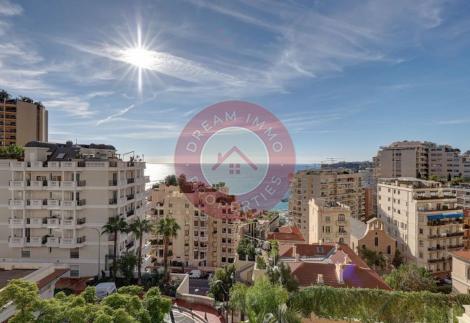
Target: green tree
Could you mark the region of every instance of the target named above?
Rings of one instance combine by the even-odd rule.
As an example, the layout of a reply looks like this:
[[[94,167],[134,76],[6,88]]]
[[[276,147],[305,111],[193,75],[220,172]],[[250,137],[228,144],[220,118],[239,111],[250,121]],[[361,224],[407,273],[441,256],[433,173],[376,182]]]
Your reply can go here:
[[[253,261],[255,260],[256,252],[255,246],[253,244],[252,240],[247,238],[244,238],[239,241],[239,243],[237,247],[237,252],[240,260],[246,260]]]
[[[10,94],[6,91],[4,89],[0,89],[0,101],[2,102],[6,100],[9,100],[10,98]]]
[[[393,270],[390,274],[385,277],[385,280],[390,287],[396,290],[407,291],[435,291],[437,286],[434,278],[431,273],[424,268],[416,266],[415,264],[406,264],[401,266],[398,268]]]
[[[404,260],[402,255],[398,248],[396,250],[394,256],[392,260],[392,263],[395,268],[397,268],[401,266],[403,264]]]
[[[298,291],[299,285],[297,280],[292,276],[290,268],[287,264],[282,262],[276,266],[268,267],[267,274],[269,281],[273,284],[279,284],[285,288],[289,292],[293,292]]]
[[[40,308],[41,302],[37,285],[34,283],[23,280],[15,279],[9,282],[7,286],[0,291],[0,305],[4,306],[11,301],[16,307],[17,311],[13,317],[8,322],[21,323],[31,322],[35,319],[34,313]]]
[[[236,310],[240,311],[242,322],[244,319],[244,315],[246,311],[246,294],[248,290],[248,286],[244,284],[240,283],[235,283],[230,290],[230,306],[232,310]]]
[[[386,260],[383,254],[379,252],[379,253],[373,250],[368,249],[364,246],[362,246],[359,250],[359,256],[366,261],[367,264],[371,267],[379,268],[383,270],[386,266]]]
[[[170,186],[177,186],[178,184],[177,179],[175,175],[169,175],[165,177],[164,181],[165,185]]]
[[[139,240],[139,244],[137,257],[138,263],[137,262],[138,280],[138,284],[141,284],[142,278],[141,270],[142,264],[142,254],[143,240],[143,236],[151,231],[153,227],[151,223],[148,219],[144,219],[138,218],[130,225],[130,230],[134,233],[135,237]]]
[[[24,151],[23,147],[16,145],[9,145],[11,146],[1,147],[0,150],[0,158],[5,159],[19,159],[23,157],[24,155]]]
[[[138,262],[137,258],[134,254],[130,252],[127,252],[120,256],[120,257],[117,262],[117,267],[119,272],[122,276],[123,277],[126,284],[131,284],[134,278],[134,270]]]
[[[270,243],[270,256],[272,265],[275,266],[277,263],[279,256],[279,245],[278,241],[274,240],[271,240]]]
[[[128,225],[126,221],[122,217],[118,216],[114,216],[109,218],[107,223],[103,226],[102,233],[103,234],[107,233],[112,235],[113,239],[113,262],[112,269],[113,277],[116,277],[117,269],[117,262],[118,254],[117,256],[118,235],[119,233],[128,231]]]
[[[181,228],[174,218],[167,217],[159,220],[156,227],[156,233],[162,236],[163,240],[164,248],[163,253],[164,251],[164,265],[165,281],[168,282],[169,280],[168,264],[169,248],[169,244],[173,238],[177,237],[178,231]]]
[[[257,268],[262,270],[266,269],[267,265],[266,266],[266,262],[263,256],[259,255],[260,256],[257,256],[256,260],[256,264]]]
[[[235,274],[236,270],[234,265],[229,265],[222,268],[217,269],[209,283],[209,292],[215,300],[220,301],[227,301],[229,297],[229,293],[235,281]]]

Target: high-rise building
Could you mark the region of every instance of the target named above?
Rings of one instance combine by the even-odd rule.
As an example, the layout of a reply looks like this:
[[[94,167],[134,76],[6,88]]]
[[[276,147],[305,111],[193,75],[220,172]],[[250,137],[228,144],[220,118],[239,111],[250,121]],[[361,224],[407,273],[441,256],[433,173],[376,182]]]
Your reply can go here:
[[[375,174],[376,178],[385,178],[410,177],[427,179],[433,176],[443,179],[457,177],[460,175],[460,150],[447,145],[439,145],[431,142],[409,141],[395,142],[388,146],[381,147],[375,159]]]
[[[397,178],[393,179],[380,179],[378,185],[378,218],[382,220],[388,232],[398,242],[398,247],[410,260],[414,260],[419,265],[433,272],[449,272],[451,268],[451,259],[450,252],[463,247],[463,213],[457,204],[457,200],[451,189],[438,182],[424,180],[413,178]]]
[[[0,217],[0,231],[2,238],[0,242],[0,257],[5,261],[45,262],[70,265],[70,277],[79,277],[96,275],[100,270],[107,270],[113,255],[113,235],[101,233],[102,227],[107,223],[109,218],[119,216],[131,223],[136,217],[144,217],[146,204],[145,183],[149,180],[144,175],[145,162],[132,158],[125,162],[116,153],[116,149],[109,145],[76,145],[70,142],[64,144],[35,142],[25,144],[25,156],[24,161],[4,159],[0,161]],[[118,234],[118,254],[136,248],[135,238],[132,233],[123,232]]]
[[[177,265],[197,267],[207,270],[211,270],[236,262],[237,248],[241,223],[240,218],[240,206],[232,196],[227,195],[228,188],[221,187],[217,189],[195,186],[191,188],[186,187],[184,194],[178,186],[168,186],[164,184],[158,184],[151,190],[150,203],[151,216],[156,224],[161,218],[170,217],[174,218],[181,228],[177,237],[173,239],[170,246],[171,252],[170,260]],[[157,235],[152,237],[152,255],[154,259],[154,264],[162,264],[164,257],[163,237]]]
[[[5,100],[0,103],[0,146],[8,146],[14,144],[22,146],[31,141],[35,141],[48,142],[48,111],[42,105],[17,99],[12,100]]]
[[[308,244],[317,243],[339,243],[349,245],[350,239],[350,219],[351,215],[350,208],[344,204],[337,202],[325,202],[320,198],[312,198],[309,203],[308,234],[305,238]]]
[[[325,203],[332,202],[338,202],[348,206],[352,217],[360,219],[364,217],[364,191],[362,185],[362,175],[348,170],[307,170],[298,172],[294,176],[291,186],[291,194],[289,200],[289,215],[294,224],[300,229],[304,237],[309,236],[309,201],[313,198],[317,199],[321,198]]]

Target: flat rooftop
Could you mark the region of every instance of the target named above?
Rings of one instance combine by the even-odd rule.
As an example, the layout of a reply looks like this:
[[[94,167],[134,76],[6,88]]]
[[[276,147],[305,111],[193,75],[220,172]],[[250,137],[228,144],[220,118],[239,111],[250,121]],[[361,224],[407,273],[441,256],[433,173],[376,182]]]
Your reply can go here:
[[[0,269],[0,289],[6,286],[10,280],[23,278],[35,271],[37,270],[35,269],[14,269],[10,270]]]

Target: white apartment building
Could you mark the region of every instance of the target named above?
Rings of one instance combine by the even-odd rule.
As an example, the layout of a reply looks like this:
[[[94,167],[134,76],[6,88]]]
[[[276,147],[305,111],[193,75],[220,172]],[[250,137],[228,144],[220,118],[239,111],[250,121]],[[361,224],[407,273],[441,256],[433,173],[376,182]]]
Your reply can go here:
[[[218,190],[207,188],[195,187],[189,192],[183,193],[178,186],[168,186],[164,184],[158,184],[152,189],[150,197],[150,207],[152,218],[156,224],[161,218],[168,217],[174,218],[181,228],[177,237],[173,239],[170,246],[171,254],[170,260],[177,266],[196,267],[209,271],[235,262],[237,254],[237,249],[242,222],[240,218],[240,205],[231,197],[223,193],[224,191],[228,193],[228,189],[219,187]],[[152,238],[152,256],[155,265],[163,264],[163,237],[157,235]]]
[[[309,201],[308,235],[309,236],[303,236],[308,244],[317,243],[338,243],[350,245],[350,221],[351,215],[350,208],[344,204],[337,202],[324,202],[322,199],[314,198]]]
[[[414,178],[396,178],[392,179],[380,179],[378,185],[378,216],[384,223],[389,234],[397,240],[399,249],[407,255],[409,259],[414,260],[420,266],[424,267],[433,272],[450,272],[452,263],[450,253],[463,247],[463,212],[457,205],[457,200],[451,189],[444,187],[439,182],[427,181]]]
[[[327,202],[338,202],[347,205],[350,209],[350,213],[352,217],[359,219],[363,218],[365,214],[365,201],[364,190],[362,186],[362,175],[359,173],[354,173],[350,171],[337,169],[339,170],[309,170],[297,172],[294,177],[291,186],[291,194],[289,200],[289,215],[294,224],[299,227],[305,238],[309,235],[309,201],[313,198],[320,198]]]
[[[110,217],[120,216],[130,222],[137,217],[145,216],[146,199],[145,184],[148,180],[144,175],[145,162],[132,159],[126,162],[119,158],[114,147],[109,145],[78,145],[68,142],[64,144],[36,142],[28,142],[25,147],[24,161],[12,160],[0,160],[0,249],[0,259],[6,261],[44,262],[70,265],[70,277],[94,276],[101,270],[105,270],[113,256],[113,236],[99,233]],[[134,249],[136,244],[132,233],[120,233],[118,239],[120,253]],[[98,269],[98,258],[100,265]]]

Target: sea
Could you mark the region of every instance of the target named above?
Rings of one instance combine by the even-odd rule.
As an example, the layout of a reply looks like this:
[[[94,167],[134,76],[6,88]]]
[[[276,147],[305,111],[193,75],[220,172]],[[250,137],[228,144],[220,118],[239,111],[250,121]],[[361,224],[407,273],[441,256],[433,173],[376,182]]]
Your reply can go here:
[[[168,163],[149,163],[147,162],[146,166],[145,175],[149,176],[150,180],[150,184],[158,183],[164,180],[166,176],[175,174],[175,169],[174,164]],[[288,201],[287,203],[288,195],[271,210],[283,213],[287,212],[288,208]],[[321,164],[299,164],[294,168],[298,171],[308,169],[319,169]]]

